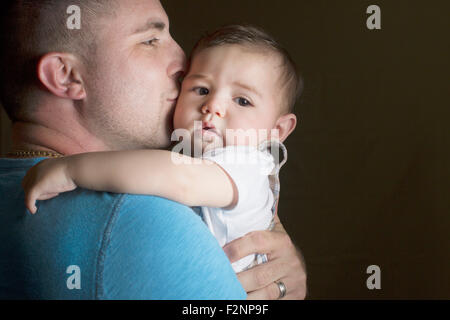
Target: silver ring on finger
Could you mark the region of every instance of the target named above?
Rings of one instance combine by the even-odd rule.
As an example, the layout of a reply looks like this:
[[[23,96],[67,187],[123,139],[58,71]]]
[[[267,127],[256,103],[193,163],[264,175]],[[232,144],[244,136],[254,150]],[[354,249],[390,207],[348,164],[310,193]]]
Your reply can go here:
[[[287,290],[285,284],[283,282],[279,280],[280,281],[275,281],[275,285],[276,283],[278,287],[280,292],[278,299],[280,299],[284,297],[285,297]]]

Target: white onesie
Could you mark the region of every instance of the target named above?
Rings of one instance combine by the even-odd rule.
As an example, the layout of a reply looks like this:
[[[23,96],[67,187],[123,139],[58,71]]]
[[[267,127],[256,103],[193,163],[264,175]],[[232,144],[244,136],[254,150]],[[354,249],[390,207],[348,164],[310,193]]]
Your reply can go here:
[[[216,163],[229,175],[234,182],[238,192],[238,200],[236,205],[230,209],[207,207],[201,207],[201,212],[203,219],[221,246],[252,231],[271,229],[279,192],[278,171],[288,158],[284,145],[278,142],[276,144],[281,147],[283,154],[283,162],[278,165],[268,148],[268,141],[258,147],[244,146],[229,146],[208,151],[203,154],[203,159],[207,159]],[[257,258],[253,253],[232,264],[234,271],[238,272],[242,271],[256,263],[267,261],[264,255]]]

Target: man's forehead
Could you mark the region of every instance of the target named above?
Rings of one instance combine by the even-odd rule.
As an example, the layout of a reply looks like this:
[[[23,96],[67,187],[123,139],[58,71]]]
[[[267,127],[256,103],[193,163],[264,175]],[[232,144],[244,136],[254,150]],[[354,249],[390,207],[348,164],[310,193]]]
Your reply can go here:
[[[149,18],[146,22],[137,27],[133,32],[133,34],[145,33],[146,32],[150,30],[154,30],[163,31],[166,27],[166,23],[161,20],[157,18]]]
[[[162,30],[168,27],[168,18],[166,13],[160,2],[157,0],[129,0],[121,2],[116,18],[121,21],[121,27],[128,35],[145,32],[150,29]]]

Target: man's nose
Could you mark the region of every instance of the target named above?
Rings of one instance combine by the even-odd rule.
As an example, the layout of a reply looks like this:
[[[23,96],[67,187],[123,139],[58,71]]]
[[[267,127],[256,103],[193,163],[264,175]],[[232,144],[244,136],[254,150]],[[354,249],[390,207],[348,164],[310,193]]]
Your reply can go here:
[[[172,60],[168,68],[168,76],[176,81],[178,85],[179,85],[181,81],[181,77],[185,74],[186,68],[186,57],[184,52],[178,44],[172,39]]]

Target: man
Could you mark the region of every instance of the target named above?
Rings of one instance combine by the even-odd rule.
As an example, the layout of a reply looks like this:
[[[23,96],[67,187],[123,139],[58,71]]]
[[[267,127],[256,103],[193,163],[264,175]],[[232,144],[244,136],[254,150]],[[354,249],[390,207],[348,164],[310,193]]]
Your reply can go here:
[[[279,222],[274,231],[254,232],[227,245],[224,250],[232,262],[251,253],[268,253],[269,262],[235,276],[226,256],[198,217],[188,208],[174,202],[156,197],[101,193],[84,190],[77,190],[40,204],[39,215],[32,216],[25,211],[20,183],[27,169],[43,158],[93,151],[167,147],[172,126],[172,114],[178,94],[178,78],[184,72],[185,55],[170,36],[168,18],[158,0],[85,0],[21,1],[8,1],[2,12],[2,42],[8,46],[1,58],[3,70],[0,89],[2,103],[13,123],[13,149],[8,158],[0,160],[0,193],[8,195],[0,200],[0,298],[68,299],[238,299],[246,297],[250,299],[305,298],[306,276],[298,253]],[[75,3],[82,9],[82,25],[80,30],[66,29],[67,8]]]

